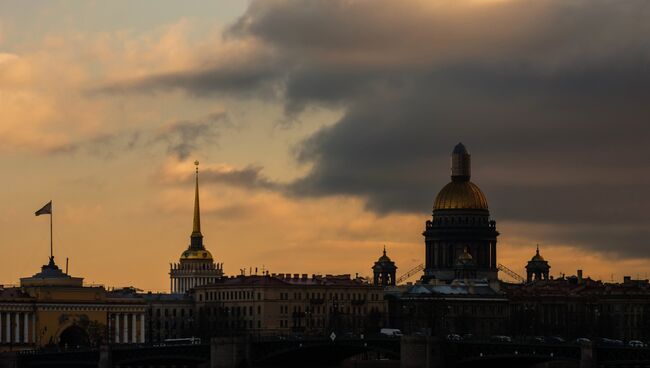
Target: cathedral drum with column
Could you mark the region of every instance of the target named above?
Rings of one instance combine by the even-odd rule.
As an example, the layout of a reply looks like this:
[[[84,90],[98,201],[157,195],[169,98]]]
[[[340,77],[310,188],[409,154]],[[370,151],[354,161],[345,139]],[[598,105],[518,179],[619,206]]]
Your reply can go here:
[[[496,222],[491,220],[486,197],[478,186],[470,181],[471,173],[471,156],[463,144],[459,143],[453,150],[451,160],[451,182],[442,188],[435,199],[432,220],[426,222],[424,234],[425,240],[425,268],[422,281],[427,282],[434,280],[449,282],[456,278],[456,264],[459,257],[470,255],[473,261],[477,278],[490,281],[497,280],[497,237]]]

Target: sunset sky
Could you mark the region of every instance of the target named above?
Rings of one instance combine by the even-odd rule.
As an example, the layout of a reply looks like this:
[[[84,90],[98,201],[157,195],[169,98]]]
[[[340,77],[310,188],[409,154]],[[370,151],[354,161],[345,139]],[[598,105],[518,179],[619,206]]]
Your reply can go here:
[[[646,278],[650,263],[650,5],[647,1],[563,0],[450,0],[416,1],[371,0],[239,1],[60,1],[0,2],[0,225],[0,283],[11,284],[38,271],[50,252],[48,216],[34,217],[34,212],[51,199],[54,204],[54,243],[56,262],[62,267],[69,256],[71,274],[105,286],[134,286],[146,290],[168,290],[170,266],[188,245],[192,222],[194,160],[200,160],[203,241],[229,276],[256,267],[280,273],[345,273],[367,275],[385,244],[401,273],[423,262],[424,248],[422,233],[438,191],[449,181],[449,153],[461,140],[472,154],[472,180],[484,190],[499,231],[498,261],[521,274],[538,243],[555,276],[582,268],[589,277],[620,281],[624,275]]]

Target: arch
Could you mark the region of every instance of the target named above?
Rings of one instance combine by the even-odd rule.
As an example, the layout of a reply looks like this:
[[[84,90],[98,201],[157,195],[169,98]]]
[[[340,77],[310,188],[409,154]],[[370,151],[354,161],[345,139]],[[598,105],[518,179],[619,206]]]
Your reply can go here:
[[[82,328],[76,325],[71,325],[63,330],[59,335],[58,341],[61,347],[90,347],[90,341],[88,333]]]

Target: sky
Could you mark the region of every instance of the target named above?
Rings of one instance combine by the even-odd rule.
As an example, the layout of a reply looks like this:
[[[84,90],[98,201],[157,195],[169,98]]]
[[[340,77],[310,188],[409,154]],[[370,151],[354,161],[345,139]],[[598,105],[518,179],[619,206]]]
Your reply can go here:
[[[200,160],[202,227],[205,245],[230,276],[256,268],[274,273],[367,274],[385,245],[400,274],[424,261],[423,231],[437,193],[449,180],[449,155],[455,144],[462,141],[472,154],[472,180],[483,189],[499,232],[498,261],[521,275],[537,244],[555,276],[575,274],[577,268],[593,278],[620,281],[624,275],[646,278],[650,259],[650,73],[650,4],[642,0],[452,0],[415,1],[363,0],[265,0],[261,1],[58,1],[0,2],[0,167],[3,172],[0,210],[0,283],[11,284],[38,271],[49,255],[49,226],[47,216],[34,217],[34,211],[53,199],[54,253],[59,266],[69,257],[69,273],[91,283],[163,291],[169,288],[168,268],[189,244],[192,222],[194,160]]]

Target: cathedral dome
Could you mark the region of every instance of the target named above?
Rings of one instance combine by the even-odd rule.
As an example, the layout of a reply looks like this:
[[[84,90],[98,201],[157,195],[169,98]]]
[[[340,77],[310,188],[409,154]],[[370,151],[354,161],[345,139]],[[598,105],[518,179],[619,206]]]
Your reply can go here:
[[[204,249],[199,249],[195,250],[191,249],[188,249],[182,253],[180,259],[183,260],[208,260],[212,261],[213,259],[211,254],[208,250]]]
[[[488,205],[486,197],[477,185],[469,181],[452,181],[445,186],[438,194],[435,200],[434,210],[463,209],[473,209],[488,210]]]

